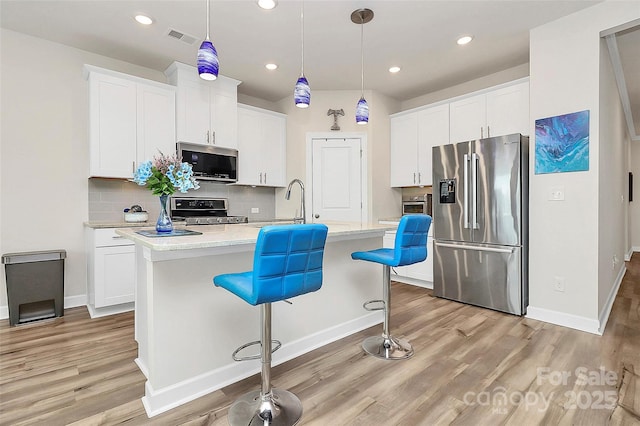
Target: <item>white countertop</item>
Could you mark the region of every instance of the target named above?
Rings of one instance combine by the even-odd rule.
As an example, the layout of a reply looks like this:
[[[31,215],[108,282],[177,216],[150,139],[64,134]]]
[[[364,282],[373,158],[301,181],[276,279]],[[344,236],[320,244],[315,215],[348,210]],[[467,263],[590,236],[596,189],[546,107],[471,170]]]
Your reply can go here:
[[[154,251],[170,251],[232,246],[247,244],[255,244],[260,229],[263,225],[259,223],[250,223],[246,224],[204,225],[187,226],[186,229],[201,232],[201,235],[196,235],[161,237],[146,237],[136,233],[136,229],[129,228],[117,229],[116,233]],[[372,236],[383,235],[386,230],[393,230],[397,226],[371,223],[365,224],[350,222],[326,222],[328,229],[328,241],[345,237],[364,237],[368,234]]]

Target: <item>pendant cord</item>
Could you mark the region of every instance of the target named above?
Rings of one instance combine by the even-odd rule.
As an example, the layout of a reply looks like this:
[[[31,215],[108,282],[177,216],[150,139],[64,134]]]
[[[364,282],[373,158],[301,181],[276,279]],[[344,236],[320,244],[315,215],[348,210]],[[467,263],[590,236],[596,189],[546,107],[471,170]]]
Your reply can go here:
[[[361,96],[363,99],[364,85],[364,63],[363,42],[363,36],[364,18],[362,12],[360,13],[361,21]]]
[[[302,1],[301,4],[301,76],[304,76],[304,1]]]
[[[210,41],[210,0],[207,0],[207,8],[206,33],[206,40]]]

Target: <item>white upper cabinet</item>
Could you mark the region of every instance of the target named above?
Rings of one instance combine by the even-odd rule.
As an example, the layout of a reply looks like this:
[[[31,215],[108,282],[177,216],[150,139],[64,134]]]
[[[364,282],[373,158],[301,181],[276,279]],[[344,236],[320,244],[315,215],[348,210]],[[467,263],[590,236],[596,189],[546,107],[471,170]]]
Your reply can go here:
[[[402,187],[432,185],[432,147],[448,143],[449,137],[449,104],[444,104],[439,106],[432,107],[421,110],[394,116],[391,119],[390,127],[391,131],[390,152],[391,163],[390,167],[391,187]]]
[[[286,115],[246,105],[238,104],[238,184],[257,186],[281,187],[286,186]]]
[[[237,87],[240,81],[219,75],[215,81],[206,81],[200,78],[196,67],[175,62],[165,70],[165,74],[171,84],[177,86],[176,113],[177,141],[213,145],[237,149],[238,145],[237,136],[238,123],[237,118]]]
[[[461,99],[450,103],[450,139],[451,143],[516,133],[529,134],[529,80]]]
[[[90,177],[124,178],[132,178],[136,167],[140,162],[148,160],[159,150],[167,154],[175,152],[175,87],[160,83],[88,65],[85,65],[85,74],[89,81],[89,109],[90,125],[89,144],[90,162],[89,173]]]

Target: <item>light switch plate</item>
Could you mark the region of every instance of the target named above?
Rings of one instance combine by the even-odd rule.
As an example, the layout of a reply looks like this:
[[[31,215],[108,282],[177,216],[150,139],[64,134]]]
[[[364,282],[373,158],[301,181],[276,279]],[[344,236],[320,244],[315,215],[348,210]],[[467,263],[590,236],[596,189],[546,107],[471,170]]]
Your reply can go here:
[[[565,194],[564,187],[562,186],[555,186],[550,188],[549,195],[549,200],[554,201],[564,201],[565,199]]]
[[[259,208],[257,207],[253,207],[255,208],[251,208],[251,213],[255,214],[259,213]]]

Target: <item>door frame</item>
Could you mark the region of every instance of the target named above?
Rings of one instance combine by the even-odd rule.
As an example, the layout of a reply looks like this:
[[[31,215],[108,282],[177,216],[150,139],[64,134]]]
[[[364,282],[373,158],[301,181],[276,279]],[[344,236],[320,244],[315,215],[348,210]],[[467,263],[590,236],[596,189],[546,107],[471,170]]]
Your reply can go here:
[[[332,132],[306,132],[306,182],[308,182],[309,192],[305,200],[305,208],[309,215],[310,222],[313,222],[313,191],[314,187],[313,182],[313,146],[312,144],[314,139],[359,139],[361,148],[360,164],[361,172],[361,189],[360,187],[362,205],[361,212],[361,223],[366,223],[370,222],[369,216],[368,195],[368,165],[367,134],[363,132]]]

